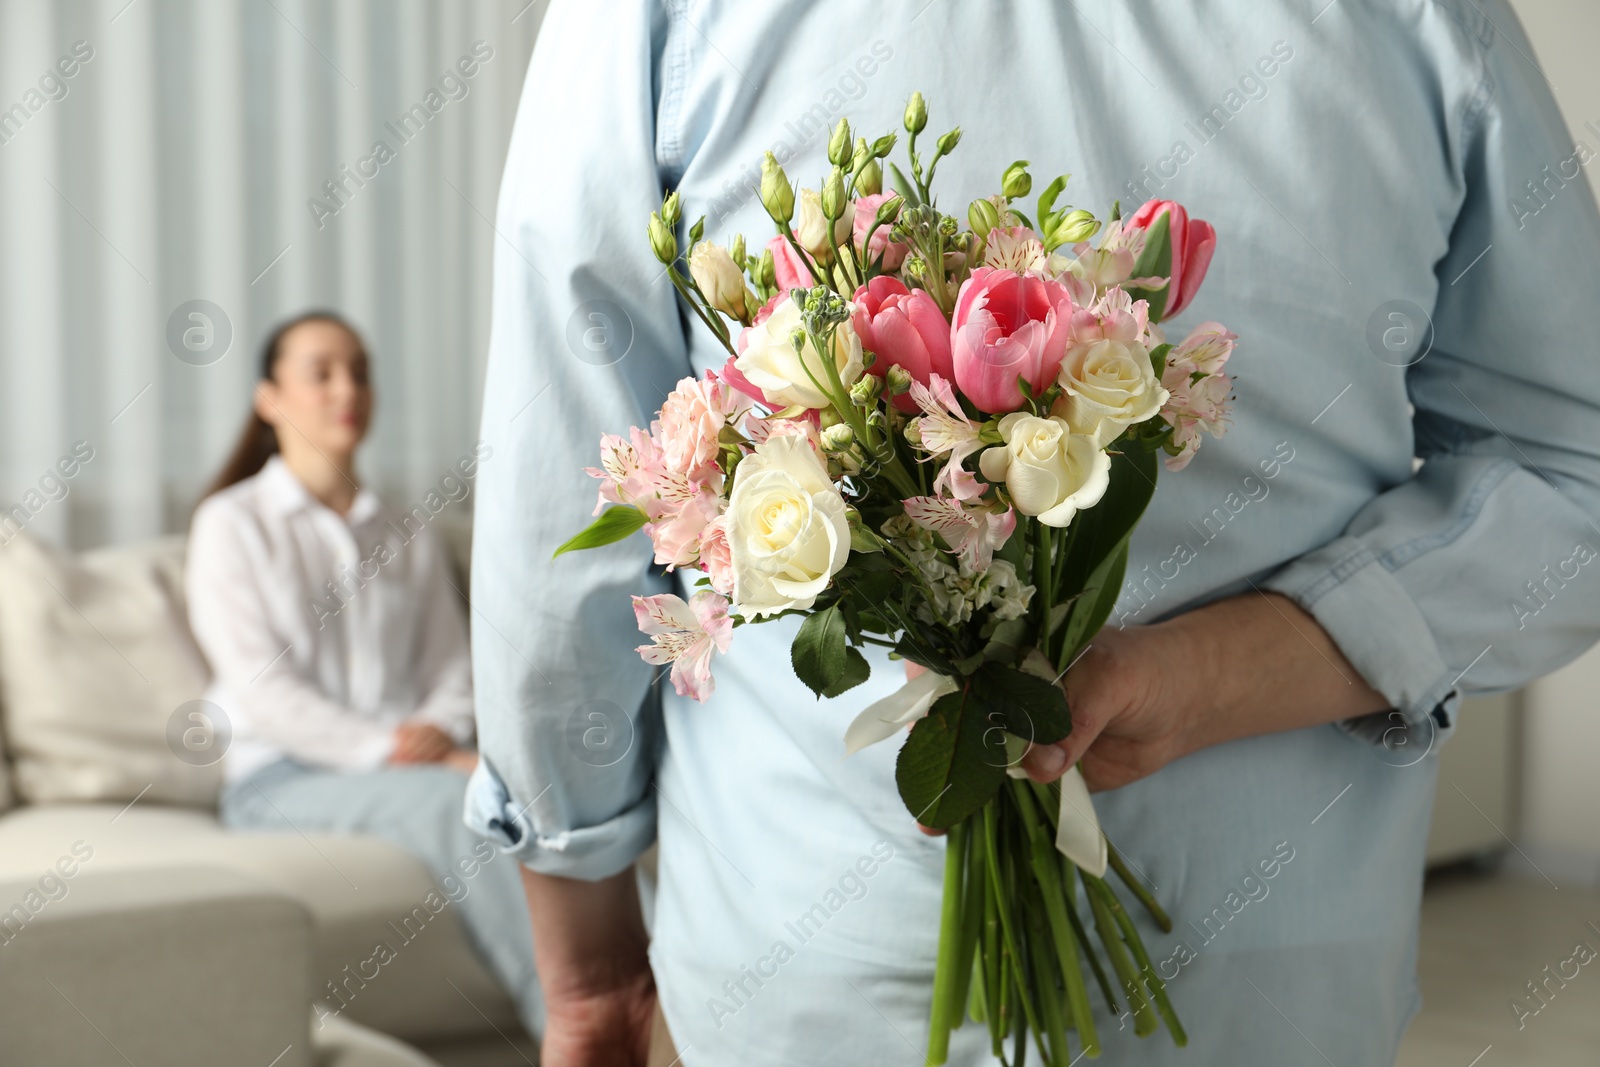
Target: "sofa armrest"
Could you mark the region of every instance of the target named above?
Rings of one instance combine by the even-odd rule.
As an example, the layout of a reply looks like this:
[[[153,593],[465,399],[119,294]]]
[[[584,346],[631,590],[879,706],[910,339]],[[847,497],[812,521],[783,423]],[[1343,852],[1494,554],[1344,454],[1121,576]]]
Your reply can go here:
[[[125,1063],[207,1067],[220,1063],[307,1067],[313,1062],[309,1034],[311,918],[300,902],[244,876],[212,867],[168,867],[84,873],[72,880],[0,881],[0,1024],[8,1062],[74,1064]]]

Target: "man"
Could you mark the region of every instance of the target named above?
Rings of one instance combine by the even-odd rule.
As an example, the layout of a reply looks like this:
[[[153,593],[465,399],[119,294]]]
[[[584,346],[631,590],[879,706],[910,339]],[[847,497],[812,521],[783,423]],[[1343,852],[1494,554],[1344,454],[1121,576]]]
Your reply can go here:
[[[501,457],[482,471],[474,574],[475,662],[483,762],[470,791],[469,820],[523,862],[549,1013],[548,1067],[642,1063],[657,996],[674,1046],[657,1063],[784,1065],[921,1061],[936,940],[943,843],[918,834],[893,787],[893,744],[841,760],[844,724],[901,682],[898,664],[877,659],[871,681],[837,700],[816,702],[787,667],[793,619],[742,630],[704,707],[660,691],[638,656],[628,597],[668,589],[642,538],[550,563],[551,550],[588,520],[598,436],[646,422],[676,380],[722,363],[720,349],[688,323],[643,236],[646,216],[670,187],[718,240],[771,232],[751,186],[769,149],[801,186],[818,184],[829,129],[841,113],[869,137],[895,129],[912,90],[927,94],[933,135],[960,124],[964,139],[938,171],[946,211],[993,191],[1012,159],[1075,175],[1065,198],[1105,214],[1112,200],[1177,199],[1216,225],[1220,245],[1205,289],[1169,332],[1215,318],[1239,332],[1233,427],[1160,491],[1138,532],[1114,622],[1065,679],[1076,727],[1063,746],[1030,754],[1030,773],[1048,779],[1081,756],[1104,828],[1178,920],[1173,934],[1141,929],[1191,1041],[1180,1053],[1163,1034],[1142,1042],[1099,1006],[1104,1063],[1389,1064],[1416,1004],[1415,949],[1423,850],[1437,761],[1463,693],[1516,687],[1574,657],[1600,634],[1600,600],[1545,581],[1546,568],[1600,545],[1600,370],[1590,312],[1600,296],[1600,221],[1581,176],[1559,170],[1575,152],[1514,17],[1501,0],[1277,0],[1220,4],[960,3],[651,3],[554,4],[540,33],[502,189],[484,435]],[[648,959],[631,866],[659,831],[662,870]],[[982,1027],[956,1032],[951,1062],[989,1063]]]

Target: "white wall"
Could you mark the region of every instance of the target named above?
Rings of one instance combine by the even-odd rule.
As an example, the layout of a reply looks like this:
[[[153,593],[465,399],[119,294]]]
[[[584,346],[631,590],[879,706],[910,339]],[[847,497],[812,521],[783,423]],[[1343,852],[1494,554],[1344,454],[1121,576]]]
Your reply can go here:
[[[1525,694],[1525,734],[1523,743],[1520,836],[1525,850],[1555,879],[1595,881],[1600,868],[1600,777],[1595,760],[1600,757],[1600,649],[1596,649],[1561,671],[1533,685]],[[1600,4],[1593,0],[1512,0],[1535,47],[1535,55],[1552,85],[1574,139],[1600,153],[1600,140],[1584,124],[1600,121],[1600,67],[1595,53],[1600,44]],[[1600,599],[1600,587],[1591,576],[1588,596]],[[1598,162],[1589,166],[1590,187],[1595,187]]]

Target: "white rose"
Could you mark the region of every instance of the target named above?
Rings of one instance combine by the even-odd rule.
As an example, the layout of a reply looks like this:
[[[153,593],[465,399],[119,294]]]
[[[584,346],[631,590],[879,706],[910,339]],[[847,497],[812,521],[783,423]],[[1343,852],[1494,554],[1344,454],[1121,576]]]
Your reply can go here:
[[[1061,365],[1058,380],[1066,391],[1052,409],[1052,414],[1065,418],[1073,433],[1088,435],[1102,448],[1114,441],[1126,427],[1146,420],[1159,412],[1169,395],[1155,376],[1149,353],[1140,344],[1111,340],[1099,340],[1069,350]]]
[[[817,385],[830,386],[826,364],[809,338],[798,353],[792,342],[793,331],[802,328],[801,311],[791,298],[784,296],[766,320],[745,330],[740,339],[741,353],[735,362],[736,368],[771,401],[781,407],[796,405],[811,409],[830,406],[830,399]],[[833,363],[846,390],[859,379],[863,371],[862,345],[850,324],[848,320],[837,327],[832,337]]]
[[[850,536],[845,503],[808,440],[798,434],[771,437],[739,462],[727,512],[727,532],[733,575],[735,613],[745,617],[770,615],[789,608],[808,609],[845,562],[849,552]]]
[[[980,458],[980,471],[992,482],[1004,482],[1018,513],[1035,516],[1046,526],[1067,527],[1077,511],[1094,505],[1102,498],[1109,481],[1110,457],[1089,436],[1073,433],[1065,420],[1057,417],[1041,418],[1017,411],[1002,418],[998,427],[1005,444],[985,449]]]
[[[748,315],[752,298],[746,287],[743,274],[726,248],[703,240],[691,250],[688,259],[689,274],[713,308],[736,319],[745,320]]]
[[[828,221],[822,209],[820,193],[816,190],[801,189],[798,204],[798,214],[793,232],[796,240],[805,250],[820,260],[829,260],[833,253],[829,241]],[[846,201],[841,217],[833,223],[834,240],[842,250],[850,248],[853,231],[855,206],[853,201]]]

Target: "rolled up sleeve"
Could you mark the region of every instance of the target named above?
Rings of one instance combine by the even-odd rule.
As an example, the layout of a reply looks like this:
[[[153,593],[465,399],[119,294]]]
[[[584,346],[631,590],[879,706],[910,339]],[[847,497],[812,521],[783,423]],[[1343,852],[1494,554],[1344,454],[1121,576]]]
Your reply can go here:
[[[1532,52],[1512,13],[1496,2],[1493,39],[1481,49],[1482,77],[1477,97],[1463,109],[1457,140],[1440,148],[1455,155],[1464,193],[1446,256],[1438,265],[1432,348],[1407,371],[1419,468],[1412,479],[1380,494],[1358,512],[1340,538],[1290,563],[1264,584],[1293,598],[1319,621],[1362,675],[1413,725],[1432,715],[1446,726],[1453,700],[1463,694],[1514,689],[1574,658],[1600,638],[1600,356],[1592,313],[1600,302],[1600,217],[1581,168],[1595,153],[1574,143],[1539,72],[1524,57]]]
[[[661,592],[670,581],[653,568],[645,537],[552,559],[554,549],[590,522],[598,484],[583,471],[597,464],[600,436],[647,424],[673,383],[690,373],[686,343],[672,287],[649,252],[644,221],[660,203],[663,181],[657,147],[675,79],[660,69],[664,13],[639,0],[625,6],[554,4],[543,24],[519,110],[498,206],[491,340],[481,435],[495,456],[482,467],[474,535],[472,658],[481,763],[469,786],[466,822],[533,870],[595,880],[625,869],[654,840],[654,775],[661,733],[650,668],[639,659],[630,595]]]

